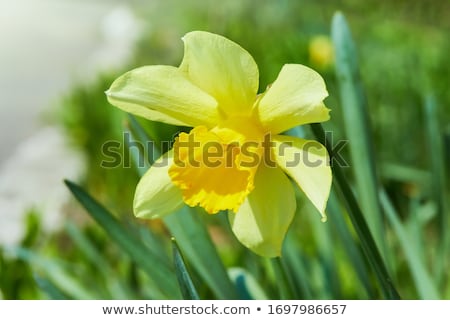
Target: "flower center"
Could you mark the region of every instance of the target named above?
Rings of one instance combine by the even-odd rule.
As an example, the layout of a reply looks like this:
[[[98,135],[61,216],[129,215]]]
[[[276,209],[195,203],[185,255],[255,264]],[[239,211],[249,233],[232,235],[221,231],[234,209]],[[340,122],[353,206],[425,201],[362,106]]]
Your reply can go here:
[[[208,213],[216,213],[221,210],[232,210],[236,213],[246,196],[254,189],[254,177],[263,153],[262,145],[263,132],[252,118],[231,118],[209,130],[204,126],[199,126],[192,129],[189,134],[181,133],[174,143],[174,163],[169,169],[169,175],[173,183],[182,190],[184,202],[191,206],[201,205]]]

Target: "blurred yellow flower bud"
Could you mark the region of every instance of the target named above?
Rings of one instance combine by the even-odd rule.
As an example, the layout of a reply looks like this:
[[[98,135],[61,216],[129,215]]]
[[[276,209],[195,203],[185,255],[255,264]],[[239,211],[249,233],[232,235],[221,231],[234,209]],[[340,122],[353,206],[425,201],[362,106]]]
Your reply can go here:
[[[309,49],[309,57],[311,64],[320,69],[325,69],[331,66],[334,62],[334,54],[333,47],[331,41],[329,37],[324,35],[316,36],[310,41],[308,51]]]

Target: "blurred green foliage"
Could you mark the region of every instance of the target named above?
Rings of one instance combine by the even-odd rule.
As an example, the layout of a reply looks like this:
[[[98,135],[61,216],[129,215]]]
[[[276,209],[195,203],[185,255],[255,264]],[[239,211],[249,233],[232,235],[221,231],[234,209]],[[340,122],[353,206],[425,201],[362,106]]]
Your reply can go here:
[[[355,41],[362,84],[365,92],[378,182],[387,191],[380,204],[388,217],[380,217],[385,226],[386,263],[401,296],[408,299],[424,298],[434,290],[442,298],[450,299],[449,277],[444,271],[450,267],[448,236],[440,232],[439,215],[450,215],[449,208],[441,205],[449,195],[445,185],[436,192],[436,177],[449,178],[445,169],[450,159],[450,67],[448,63],[450,18],[450,3],[446,1],[360,1],[230,0],[225,2],[193,0],[186,1],[161,0],[148,3],[133,1],[134,8],[146,27],[132,59],[124,63],[124,68],[99,76],[95,82],[82,83],[61,99],[59,118],[74,146],[86,156],[88,166],[83,185],[89,194],[110,209],[126,231],[134,235],[155,258],[171,266],[167,277],[176,282],[176,275],[172,267],[170,234],[161,221],[149,223],[135,220],[131,211],[134,189],[139,178],[126,145],[121,151],[130,164],[127,168],[102,168],[102,145],[109,140],[123,141],[123,131],[130,128],[130,121],[125,114],[107,103],[104,92],[116,77],[131,68],[152,64],[179,65],[183,52],[181,37],[191,30],[205,30],[221,34],[240,44],[252,54],[259,66],[261,91],[275,79],[284,63],[301,63],[317,69],[325,79],[330,95],[326,102],[333,118],[324,127],[333,133],[333,139],[353,139],[344,132],[345,122],[333,60],[323,63],[316,59],[311,44],[319,37],[329,37],[333,13],[338,9],[346,15]],[[198,213],[218,251],[218,255],[226,268],[239,267],[232,278],[239,298],[264,297],[275,299],[285,296],[286,291],[280,290],[280,273],[282,268],[293,284],[289,290],[298,299],[352,299],[381,298],[376,279],[361,250],[361,245],[337,196],[332,194],[329,205],[329,223],[322,224],[299,193],[296,218],[285,243],[283,263],[274,265],[245,250],[232,237],[224,215],[208,216]],[[155,289],[155,281],[130,254],[121,250],[121,245],[90,220],[83,209],[74,203],[67,210],[68,223],[64,229],[54,234],[41,233],[38,213],[31,213],[27,222],[27,234],[19,248],[0,248],[0,297],[11,299],[73,298],[120,299],[167,298]],[[201,264],[192,260],[178,240],[194,287],[202,299],[219,297],[211,284],[206,281]],[[175,133],[184,129],[138,119],[140,125],[155,142],[172,139]],[[435,97],[435,112],[425,112],[425,102],[430,95]],[[344,170],[351,183],[355,173],[351,165]],[[350,159],[348,147],[343,154]],[[178,291],[171,298],[182,297]]]

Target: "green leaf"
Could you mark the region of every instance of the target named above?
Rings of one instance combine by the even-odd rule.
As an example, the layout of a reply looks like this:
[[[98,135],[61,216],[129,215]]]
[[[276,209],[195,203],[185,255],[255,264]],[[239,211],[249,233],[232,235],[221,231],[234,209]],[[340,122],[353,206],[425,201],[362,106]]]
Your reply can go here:
[[[167,265],[170,265],[172,262],[171,256],[167,254],[167,243],[166,239],[159,234],[154,233],[151,228],[147,227],[149,226],[145,224],[144,225],[132,226],[135,227],[134,232],[139,235],[139,239],[141,239],[144,245],[151,250],[153,254]]]
[[[136,238],[108,211],[80,187],[72,182],[65,180],[66,185],[91,216],[106,232],[110,238],[124,250],[137,265],[149,275],[155,285],[155,298],[165,299],[170,298],[172,299],[178,296],[178,290],[175,279],[169,275],[174,273],[170,267],[155,257],[153,253]]]
[[[104,258],[104,254],[103,256],[88,239],[85,233],[83,233],[73,222],[69,222],[65,224],[65,230],[67,234],[74,243],[87,258],[98,270],[103,270],[109,268],[108,264]]]
[[[356,190],[359,198],[362,211],[367,221],[376,243],[383,256],[386,257],[386,252],[385,235],[383,223],[383,218],[379,200],[377,176],[375,169],[375,159],[367,105],[359,73],[356,51],[348,25],[344,16],[338,12],[333,16],[331,33],[335,49],[336,61],[336,72],[340,93],[340,97],[343,117],[344,116],[346,133],[349,140],[351,160],[351,164],[356,181]]]
[[[314,299],[313,291],[311,287],[311,283],[312,282],[308,281],[309,277],[308,271],[306,267],[305,258],[303,255],[302,248],[298,248],[298,241],[296,241],[290,233],[288,233],[285,242],[284,247],[283,258],[293,279],[295,286],[294,290],[297,299],[302,299],[309,300]]]
[[[144,151],[143,155],[147,162],[146,162],[149,166],[153,164],[155,160],[159,158],[162,154],[162,150],[156,145],[156,140],[151,137],[138,122],[135,117],[129,114],[128,116],[129,122],[129,126],[130,132],[134,138],[141,143],[144,147]]]
[[[46,258],[30,250],[23,248],[12,248],[10,251],[20,259],[28,262],[30,266],[32,266],[35,271],[45,276],[48,282],[47,283],[52,283],[54,287],[58,288],[58,291],[64,294],[66,298],[79,300],[88,299],[97,299],[100,297],[93,293],[93,290],[82,285],[81,282],[72,275],[64,264],[57,261]]]
[[[237,299],[237,294],[236,289],[233,285],[220,258],[203,222],[200,217],[200,213],[187,207],[184,207],[176,213],[166,216],[163,220],[173,236],[177,239],[178,244],[191,264],[219,299]]]
[[[428,154],[430,155],[431,169],[431,178],[432,194],[436,203],[437,207],[439,229],[439,235],[438,256],[435,265],[435,275],[438,282],[442,280],[442,277],[445,270],[448,259],[448,254],[450,247],[450,238],[448,228],[450,219],[448,217],[449,213],[447,199],[447,184],[446,177],[447,177],[444,151],[443,134],[441,133],[438,118],[437,102],[433,94],[427,94],[424,99],[426,128],[428,147]]]
[[[285,300],[294,299],[296,298],[294,294],[293,283],[289,273],[287,273],[283,262],[280,257],[271,259],[277,284],[279,289],[280,295],[280,299]]]
[[[36,275],[35,278],[37,284],[42,291],[47,295],[49,299],[56,300],[69,300],[69,296],[68,296],[63,292],[55,285],[52,282],[45,278],[39,277],[41,276]]]
[[[380,167],[380,173],[383,179],[395,180],[402,182],[409,182],[407,183],[413,182],[422,185],[430,185],[430,174],[428,171],[419,169],[417,168],[395,163],[389,163],[383,162]]]
[[[132,132],[128,130],[124,130],[124,135],[129,137],[129,139],[124,139],[124,142],[125,146],[129,151],[135,168],[136,168],[137,172],[140,176],[144,175],[147,170],[148,166],[148,157],[144,156],[145,153],[141,150],[139,149],[144,147],[143,146],[138,144],[135,145],[136,141]]]
[[[322,279],[324,279],[320,296],[317,296],[318,299],[331,299],[334,297],[339,297],[342,295],[340,291],[341,284],[341,280],[338,274],[337,262],[335,253],[336,247],[335,240],[331,238],[333,235],[332,228],[334,228],[335,222],[334,223],[335,215],[328,217],[327,223],[322,222],[313,215],[307,215],[311,226],[313,230],[313,234],[317,248],[317,258],[319,266],[318,270]]]
[[[431,276],[425,266],[420,256],[420,249],[414,246],[415,243],[403,226],[397,214],[386,193],[383,190],[380,195],[385,212],[400,242],[400,244],[403,250],[414,280],[415,285],[419,293],[420,299],[429,299],[436,300],[440,299],[438,292],[434,284]]]
[[[67,234],[73,242],[74,244],[94,267],[98,270],[103,270],[97,277],[98,281],[102,281],[108,292],[109,296],[103,298],[112,299],[124,299],[139,298],[129,287],[125,285],[123,279],[117,278],[113,276],[115,272],[110,265],[105,259],[103,254],[99,251],[83,231],[78,228],[74,223],[70,222],[65,224],[65,229]]]
[[[348,256],[354,271],[366,290],[369,298],[374,300],[375,296],[375,290],[373,286],[363,257],[359,245],[356,243],[344,217],[342,210],[339,205],[336,193],[332,189],[328,203],[329,219],[329,223],[333,224]]]
[[[175,270],[182,295],[184,299],[189,300],[198,300],[200,299],[196,289],[194,285],[190,275],[186,267],[184,260],[174,237],[172,239],[173,256],[174,262]]]
[[[342,169],[331,160],[333,175],[333,184],[341,194],[353,225],[361,243],[362,248],[370,264],[374,270],[381,288],[385,297],[388,299],[401,299],[394,285],[376,245],[373,237],[362,212],[350,187],[342,171]],[[331,158],[333,157],[332,146],[326,137],[323,129],[320,124],[311,124],[312,131],[316,137],[327,149]]]
[[[238,291],[240,300],[248,300],[252,299],[261,300],[267,300],[268,298],[264,291],[259,284],[255,279],[251,273],[244,269],[237,267],[228,269],[228,273],[233,282],[236,286]]]

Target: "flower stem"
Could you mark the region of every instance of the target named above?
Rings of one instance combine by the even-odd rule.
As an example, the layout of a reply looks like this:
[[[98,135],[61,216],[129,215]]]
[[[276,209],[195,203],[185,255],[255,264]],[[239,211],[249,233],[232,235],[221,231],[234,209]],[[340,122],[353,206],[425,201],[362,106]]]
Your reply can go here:
[[[311,124],[312,131],[316,137],[327,149],[330,155],[330,161],[334,179],[333,183],[343,197],[350,218],[361,243],[362,248],[369,262],[372,267],[379,282],[385,298],[390,299],[401,299],[394,285],[376,245],[374,239],[364,218],[363,214],[342,170],[338,165],[334,165],[332,160],[333,154],[332,146],[326,138],[325,133],[321,124]]]

